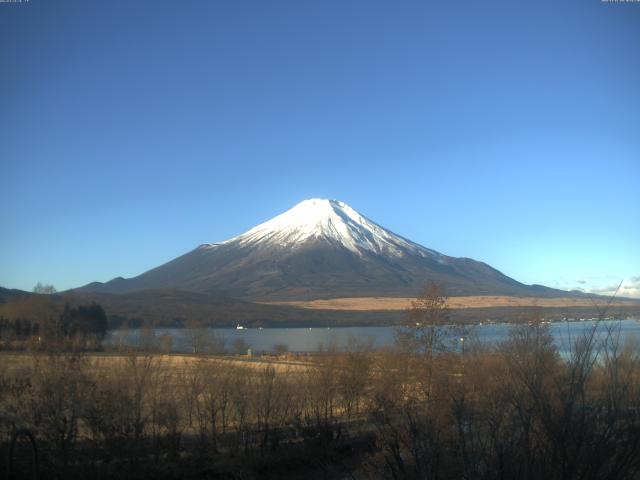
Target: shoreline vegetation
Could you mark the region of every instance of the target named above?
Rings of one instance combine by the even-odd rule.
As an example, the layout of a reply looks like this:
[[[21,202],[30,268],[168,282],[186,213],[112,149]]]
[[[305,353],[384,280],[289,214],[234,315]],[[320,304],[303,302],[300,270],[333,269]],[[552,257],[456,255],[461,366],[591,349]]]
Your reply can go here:
[[[635,479],[640,473],[640,347],[634,338],[621,339],[620,327],[603,321],[612,302],[602,308],[594,325],[572,338],[568,354],[562,356],[553,340],[549,323],[535,310],[512,327],[506,340],[491,347],[470,341],[468,326],[451,322],[448,300],[437,285],[430,285],[408,307],[405,327],[397,327],[394,346],[378,349],[362,339],[350,338],[343,350],[331,342],[313,354],[290,354],[282,344],[272,354],[253,357],[243,344],[234,345],[235,355],[165,354],[144,347],[100,353],[100,333],[83,324],[102,318],[98,309],[65,309],[63,317],[48,313],[49,323],[39,326],[40,341],[23,352],[5,352],[0,355],[0,468],[17,478],[32,478],[36,468],[41,478],[143,479],[210,478],[249,479],[455,479]],[[17,432],[29,432],[35,443],[15,441]],[[455,348],[446,340],[449,329],[461,340]],[[194,329],[194,350],[199,340],[198,329]]]
[[[36,435],[41,478],[266,478],[351,478],[355,479],[472,478],[632,478],[640,472],[640,353],[636,342],[618,343],[615,328],[596,335],[603,325],[575,338],[570,357],[562,360],[554,346],[546,324],[535,320],[514,327],[509,339],[493,349],[472,346],[460,352],[449,349],[432,325],[401,330],[394,348],[377,350],[353,338],[344,352],[329,344],[315,355],[280,354],[267,357],[162,354],[135,350],[107,353],[77,351],[69,344],[37,352],[0,354],[0,410],[0,458],[6,458],[11,431],[26,427]],[[14,469],[26,479],[33,468],[27,446],[22,445],[15,452]]]

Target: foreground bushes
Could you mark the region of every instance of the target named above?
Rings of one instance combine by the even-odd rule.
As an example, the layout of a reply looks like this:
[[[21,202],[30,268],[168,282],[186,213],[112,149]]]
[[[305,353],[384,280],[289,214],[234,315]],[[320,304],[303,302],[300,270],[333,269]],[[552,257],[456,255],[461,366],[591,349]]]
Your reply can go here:
[[[473,351],[458,360],[458,374],[454,373],[455,358],[437,357],[431,396],[425,394],[419,373],[422,364],[402,369],[388,369],[382,375],[393,376],[402,371],[408,371],[406,380],[390,379],[386,383],[415,387],[403,394],[389,394],[390,389],[385,389],[373,411],[378,434],[378,450],[370,462],[377,478],[562,479],[637,478],[640,468],[640,361],[635,343],[620,345],[615,331],[591,331],[574,341],[569,358],[561,360],[545,325],[535,324],[514,328],[510,340],[496,352]]]
[[[28,362],[0,370],[0,411],[8,418],[1,426],[5,440],[18,423],[28,425],[37,433],[43,473],[49,478],[146,478],[152,474],[159,478],[280,478],[318,469],[325,478],[385,478],[546,479],[637,478],[640,468],[640,361],[635,343],[619,344],[616,330],[595,330],[575,339],[569,356],[561,359],[544,324],[515,326],[509,341],[490,352],[477,346],[456,354],[448,349],[413,349],[373,352],[362,343],[352,342],[346,352],[326,351],[308,365],[261,364],[203,357],[158,356],[133,354],[114,357],[96,357],[79,354],[38,355]]]

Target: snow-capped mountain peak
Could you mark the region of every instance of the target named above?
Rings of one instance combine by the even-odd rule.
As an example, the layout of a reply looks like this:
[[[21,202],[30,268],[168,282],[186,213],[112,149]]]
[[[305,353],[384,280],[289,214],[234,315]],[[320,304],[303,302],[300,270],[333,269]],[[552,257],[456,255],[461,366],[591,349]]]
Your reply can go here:
[[[222,294],[234,297],[264,300],[285,300],[380,296],[414,296],[429,280],[447,285],[447,292],[453,295],[540,295],[541,290],[521,284],[484,263],[465,258],[453,258],[421,246],[395,234],[372,221],[344,203],[336,200],[310,199],[232,239],[217,244],[204,244],[166,263],[130,279],[119,278],[104,284],[90,284],[83,289],[90,292],[119,293],[164,289],[210,294]],[[548,291],[547,295],[557,295],[557,291]]]
[[[315,198],[302,201],[289,210],[255,227],[243,234],[228,240],[224,244],[235,243],[245,246],[260,246],[296,248],[309,240],[317,239],[339,244],[355,253],[361,254],[367,251],[386,255],[401,256],[408,253],[424,256],[432,256],[436,253],[396,235],[373,222],[342,201]]]

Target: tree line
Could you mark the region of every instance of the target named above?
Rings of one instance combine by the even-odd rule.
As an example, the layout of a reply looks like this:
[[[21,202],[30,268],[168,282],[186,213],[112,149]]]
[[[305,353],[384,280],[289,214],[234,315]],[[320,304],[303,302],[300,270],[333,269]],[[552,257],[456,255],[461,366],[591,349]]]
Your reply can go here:
[[[54,347],[58,348],[62,344],[70,345],[75,342],[90,347],[96,347],[103,341],[108,329],[108,320],[104,309],[98,304],[94,302],[87,305],[73,305],[50,295],[34,295],[13,298],[4,304],[0,305],[0,343],[6,348],[24,348],[28,346]]]

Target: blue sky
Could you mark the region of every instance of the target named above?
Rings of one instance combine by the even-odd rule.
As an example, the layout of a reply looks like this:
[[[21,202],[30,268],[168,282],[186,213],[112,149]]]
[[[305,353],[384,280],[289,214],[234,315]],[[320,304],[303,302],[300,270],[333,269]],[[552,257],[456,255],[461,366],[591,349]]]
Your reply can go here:
[[[401,2],[353,1],[106,1],[102,2],[33,0],[23,3],[0,3],[0,203],[0,286],[30,290],[38,280],[63,289],[140,273],[204,243],[230,238],[310,197],[338,198],[394,232],[447,254],[481,259],[520,281],[564,288],[606,289],[624,280],[625,294],[640,295],[640,4],[604,3],[598,0],[515,2],[511,1]]]

